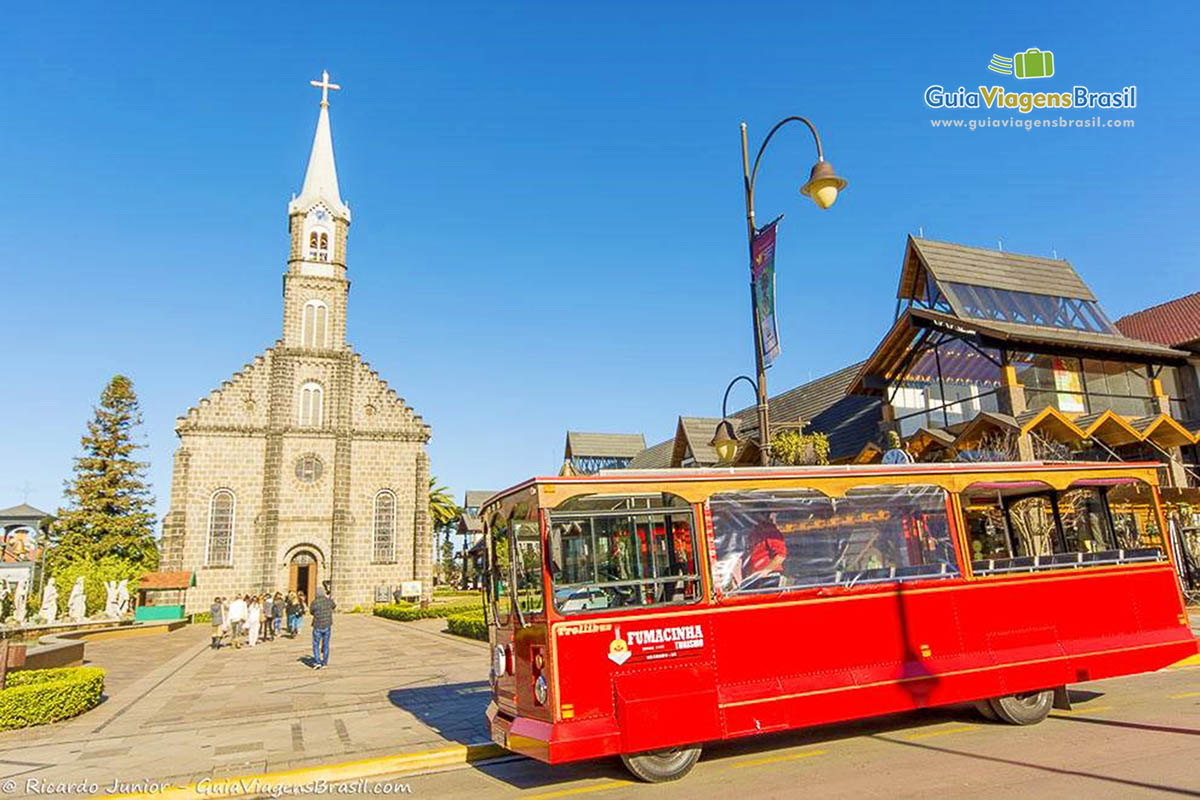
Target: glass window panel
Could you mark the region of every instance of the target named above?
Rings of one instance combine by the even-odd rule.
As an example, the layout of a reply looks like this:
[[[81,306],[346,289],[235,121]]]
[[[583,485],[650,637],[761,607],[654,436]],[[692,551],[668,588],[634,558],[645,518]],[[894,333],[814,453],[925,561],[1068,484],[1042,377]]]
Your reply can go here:
[[[699,576],[696,569],[693,521],[689,506],[678,498],[659,494],[639,496],[597,496],[571,499],[550,515],[550,570],[556,607],[564,613],[628,606],[690,602],[699,598]]]
[[[945,494],[937,487],[921,486],[852,488],[843,498],[830,498],[808,489],[719,493],[710,499],[715,543],[714,581],[724,594],[811,587],[830,584],[853,585],[858,583],[955,574],[956,564],[946,521]]]
[[[1114,537],[1109,527],[1102,494],[1099,488],[1093,487],[1073,489],[1059,494],[1058,502],[1067,552],[1093,552],[1115,549]]]
[[[1011,502],[1008,507],[1008,518],[1018,555],[1030,556],[1047,555],[1054,553],[1054,541],[1057,535],[1057,530],[1052,506],[1048,496],[1039,495],[1021,498]]]
[[[513,519],[512,528],[516,541],[518,558],[517,563],[517,605],[524,614],[536,614],[542,612],[544,604],[542,551],[539,525],[536,519]]]

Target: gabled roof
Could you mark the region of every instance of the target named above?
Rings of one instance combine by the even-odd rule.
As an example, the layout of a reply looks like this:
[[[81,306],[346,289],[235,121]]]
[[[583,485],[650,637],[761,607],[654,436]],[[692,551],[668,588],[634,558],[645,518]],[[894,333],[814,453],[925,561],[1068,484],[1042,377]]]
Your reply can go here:
[[[675,440],[669,439],[645,449],[632,459],[629,465],[629,469],[660,469],[670,467]]]
[[[1196,292],[1122,317],[1113,324],[1127,336],[1172,347],[1200,343],[1200,292]]]
[[[632,458],[646,448],[644,434],[595,433],[568,431],[564,454],[564,458],[594,457],[605,458]]]
[[[909,236],[897,296],[901,299],[918,296],[923,285],[919,279],[925,270],[939,282],[955,282],[1000,289],[1095,301],[1096,297],[1066,260],[1044,258],[943,242]]]
[[[680,466],[690,451],[692,457],[699,466],[710,466],[718,463],[719,458],[715,449],[710,443],[721,418],[695,417],[686,417],[682,416],[678,419],[676,437],[672,440],[673,444],[671,466]]]
[[[463,508],[477,507],[481,507],[485,501],[496,493],[494,490],[466,490],[464,497]]]
[[[0,519],[7,521],[25,520],[38,521],[51,515],[26,503],[22,503],[15,506],[0,510]]]

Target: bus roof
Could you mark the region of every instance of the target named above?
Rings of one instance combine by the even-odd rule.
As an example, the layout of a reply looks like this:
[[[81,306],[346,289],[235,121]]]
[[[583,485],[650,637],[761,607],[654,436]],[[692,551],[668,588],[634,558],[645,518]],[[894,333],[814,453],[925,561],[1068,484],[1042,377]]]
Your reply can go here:
[[[567,476],[535,476],[494,494],[483,503],[481,510],[514,493],[536,486],[606,484],[670,483],[764,479],[875,477],[914,474],[940,475],[958,473],[990,473],[1129,470],[1138,471],[1164,468],[1160,462],[1018,461],[1001,462],[935,462],[904,464],[878,464],[799,466],[649,469],[645,470],[621,469],[602,470],[595,474]]]

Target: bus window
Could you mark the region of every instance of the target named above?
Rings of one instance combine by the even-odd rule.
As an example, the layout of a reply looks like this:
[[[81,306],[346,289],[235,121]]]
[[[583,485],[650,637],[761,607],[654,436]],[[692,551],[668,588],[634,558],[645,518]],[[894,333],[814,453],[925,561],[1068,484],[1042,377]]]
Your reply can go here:
[[[622,607],[685,603],[699,600],[699,577],[694,558],[695,543],[692,510],[685,502],[672,496],[655,495],[651,496],[595,496],[571,499],[550,514],[550,569],[556,610],[566,614]]]
[[[1069,568],[1162,559],[1161,537],[1157,534],[1156,515],[1149,487],[1123,482],[1117,485],[1085,481],[1059,492],[1044,484],[1025,482],[1006,484],[978,484],[968,488],[962,497],[971,549],[973,572],[981,575],[1055,568]]]
[[[510,544],[508,533],[508,524],[500,514],[495,514],[489,520],[487,533],[490,550],[489,598],[493,605],[497,623],[504,626],[508,623],[510,615],[510,583],[511,579]]]
[[[869,486],[850,489],[843,498],[831,498],[809,489],[717,493],[710,498],[715,548],[714,581],[722,593],[769,591],[825,585],[844,585],[957,575],[957,564],[947,522],[945,491],[936,486]]]
[[[1139,482],[1133,482],[1111,487],[1107,491],[1107,498],[1111,512],[1117,546],[1126,551],[1156,552],[1161,559],[1165,547],[1151,488]]]
[[[1117,549],[1114,533],[1110,526],[1101,488],[1096,487],[1073,488],[1058,495],[1058,505],[1064,533],[1065,551],[1072,552],[1091,553]]]
[[[516,542],[517,554],[516,566],[517,570],[516,597],[518,607],[522,614],[538,614],[543,611],[544,601],[541,539],[538,522],[534,520],[523,520],[513,519],[512,527]]]

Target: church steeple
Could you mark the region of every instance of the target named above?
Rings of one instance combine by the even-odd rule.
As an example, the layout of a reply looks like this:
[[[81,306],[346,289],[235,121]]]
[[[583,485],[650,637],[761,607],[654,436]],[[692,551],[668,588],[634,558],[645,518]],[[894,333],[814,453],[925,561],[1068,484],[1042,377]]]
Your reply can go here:
[[[311,85],[322,90],[319,116],[301,194],[289,203],[289,215],[306,212],[319,202],[324,202],[332,215],[345,221],[350,222],[350,209],[341,201],[334,156],[330,123],[328,93],[330,89],[339,90],[341,86],[329,82],[329,73],[323,70],[322,81],[310,81]]]

